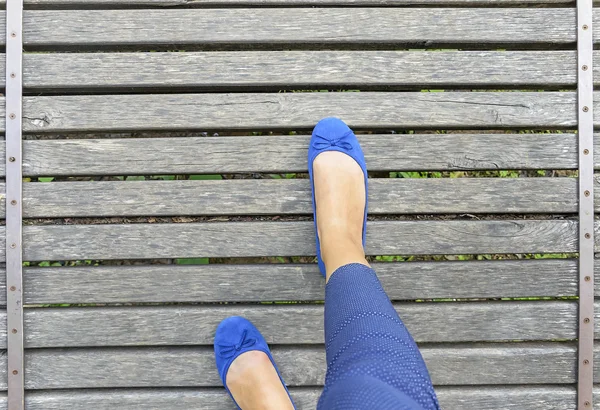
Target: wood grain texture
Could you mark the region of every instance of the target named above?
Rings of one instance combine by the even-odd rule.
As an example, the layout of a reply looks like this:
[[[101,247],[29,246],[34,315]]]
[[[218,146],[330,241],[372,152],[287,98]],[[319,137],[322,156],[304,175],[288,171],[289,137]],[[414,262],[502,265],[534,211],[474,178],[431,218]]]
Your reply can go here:
[[[563,87],[576,85],[576,53],[569,51],[508,51],[504,52],[462,51],[438,52],[380,51],[327,51],[207,52],[78,53],[24,54],[24,86],[29,89],[73,89],[142,88],[161,89],[172,88],[221,89],[245,87],[261,88],[268,87],[284,89],[326,87],[465,87],[513,86]]]
[[[5,261],[6,246],[6,242],[5,227],[3,224],[1,227],[0,225],[0,263]]]
[[[26,389],[141,387],[202,387],[222,386],[215,368],[213,347],[148,347],[144,348],[49,349],[35,349],[26,351]],[[491,344],[487,343],[466,345],[423,345],[421,350],[435,385],[528,384],[559,384],[574,383],[576,375],[576,348],[573,344],[551,343],[525,343]],[[292,348],[273,346],[272,352],[283,377],[289,386],[317,386],[323,384],[325,373],[325,356],[323,347],[298,347]]]
[[[232,410],[232,401],[223,389],[215,388],[173,389],[138,389],[74,390],[45,392],[31,391],[26,396],[27,410],[62,410],[66,408],[73,410],[111,410],[117,408],[123,410],[137,410],[141,409],[152,410]],[[557,385],[555,386],[515,386],[459,387],[437,386],[436,392],[442,408],[450,410],[496,410],[500,409],[517,410],[576,410],[576,392],[574,387]],[[315,410],[322,388],[315,387],[289,388],[296,407],[300,410]],[[0,395],[0,409],[5,410],[2,403]]]
[[[315,252],[313,222],[262,222],[154,224],[60,225],[28,226],[24,228],[24,260],[146,259],[172,258],[213,257],[285,256],[312,256]],[[570,220],[432,221],[373,221],[368,224],[367,254],[376,255],[521,253],[560,253],[577,251],[577,222]]]
[[[187,306],[84,308],[29,309],[25,313],[25,344],[27,348],[58,347],[138,346],[213,345],[214,332],[220,322],[229,316],[240,316],[250,319],[260,330],[269,344],[323,344],[323,305],[300,305],[240,306]],[[543,302],[525,302],[411,303],[397,304],[396,309],[417,342],[453,342],[576,339],[577,303],[569,301]]]
[[[5,302],[2,302],[5,304],[0,309],[0,349],[7,349],[7,331],[6,320],[7,316]],[[0,369],[0,379],[2,379],[2,373],[7,371],[4,369]],[[0,350],[0,356],[3,356],[5,354],[4,350]],[[2,384],[0,381],[0,391],[2,388]],[[6,299],[6,297],[3,298]],[[6,373],[3,374],[6,375]]]
[[[29,46],[69,46],[92,45],[112,46],[125,45],[161,45],[276,44],[408,44],[414,46],[425,46],[437,44],[465,44],[480,45],[484,43],[511,44],[574,44],[576,37],[575,10],[571,8],[542,9],[530,8],[501,9],[409,8],[324,8],[264,8],[242,9],[227,9],[107,10],[29,10],[24,13],[24,45]]]
[[[25,268],[24,276],[25,304],[94,303],[227,302],[285,301],[294,300],[307,301],[324,300],[324,280],[315,265],[223,265],[122,266]],[[533,260],[454,262],[377,263],[372,264],[391,300],[407,300],[445,298],[478,298],[556,296],[575,296],[577,292],[577,260]],[[3,299],[3,279],[0,275],[0,304]],[[600,280],[600,266],[595,269]]]
[[[312,206],[310,181],[306,179],[288,180],[246,180],[128,181],[35,183],[24,185],[24,217],[52,217],[201,215],[312,215]],[[575,213],[577,209],[577,178],[476,178],[442,179],[399,178],[395,179],[369,179],[369,214],[378,214],[531,213]]]
[[[24,131],[35,132],[168,130],[247,129],[309,129],[325,116],[336,116],[345,119],[350,126],[357,128],[428,128],[511,127],[556,128],[576,126],[575,94],[571,92],[496,92],[400,93],[380,92],[312,93],[265,93],[117,95],[24,97]],[[130,107],[144,107],[143,114]]]
[[[26,176],[119,175],[183,174],[261,172],[307,172],[306,154],[310,137],[302,135],[290,136],[276,136],[161,138],[76,139],[62,140],[24,140],[23,145],[23,171]],[[370,171],[524,169],[577,169],[576,135],[571,134],[406,134],[358,135]],[[600,168],[600,135],[597,135],[596,163]],[[4,142],[0,140],[0,151],[4,152]]]
[[[43,6],[56,5],[63,5],[83,7],[106,6],[118,6],[122,7],[139,6],[168,7],[183,6],[187,7],[222,6],[392,6],[415,5],[477,5],[488,6],[492,5],[553,4],[563,4],[565,0],[527,0],[523,1],[509,0],[129,0],[125,1],[119,0],[25,0],[25,5],[39,5]],[[5,0],[1,0],[0,4],[5,4]]]

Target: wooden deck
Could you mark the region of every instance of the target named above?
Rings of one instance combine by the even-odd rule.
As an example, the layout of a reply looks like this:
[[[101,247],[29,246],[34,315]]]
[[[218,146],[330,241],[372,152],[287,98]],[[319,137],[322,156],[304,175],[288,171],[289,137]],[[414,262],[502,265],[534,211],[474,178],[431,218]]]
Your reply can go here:
[[[576,12],[572,2],[552,0],[25,0],[24,29],[23,174],[24,228],[25,378],[27,410],[232,409],[214,366],[212,339],[218,321],[230,315],[245,315],[263,331],[299,409],[313,409],[324,381],[323,282],[315,263],[306,263],[315,252],[306,156],[310,129],[322,116],[339,116],[357,130],[371,174],[368,255],[448,255],[450,260],[377,261],[374,265],[396,308],[421,347],[444,410],[575,410],[576,404],[578,307],[578,183],[572,171],[577,170],[577,115]],[[480,174],[462,178],[389,178],[390,172],[449,171],[548,170],[541,177],[502,178]],[[487,260],[458,261],[451,255],[505,255]],[[210,258],[210,264],[176,264],[178,258]],[[0,304],[6,304],[6,278],[0,273]],[[6,322],[0,319],[0,349],[6,349]],[[224,175],[222,180],[188,179],[199,174]],[[7,366],[1,365],[0,389],[7,389]],[[565,258],[532,259],[530,254],[561,254]],[[0,131],[5,127],[4,97],[0,97]],[[5,259],[4,226],[0,228],[0,258]],[[1,141],[0,174],[5,175],[4,145]],[[595,372],[600,377],[600,347],[596,347]],[[158,175],[178,175],[174,180],[153,180]],[[600,51],[595,52],[595,71],[600,71]],[[273,178],[272,174],[292,174],[294,179]],[[600,146],[596,147],[596,167],[600,169]],[[0,410],[6,409],[6,395],[0,397]],[[38,177],[56,177],[53,182],[40,182]],[[0,28],[5,29],[5,13],[1,11]],[[37,266],[45,260],[58,266]],[[600,11],[593,13],[600,27]],[[600,109],[594,121],[600,127]]]

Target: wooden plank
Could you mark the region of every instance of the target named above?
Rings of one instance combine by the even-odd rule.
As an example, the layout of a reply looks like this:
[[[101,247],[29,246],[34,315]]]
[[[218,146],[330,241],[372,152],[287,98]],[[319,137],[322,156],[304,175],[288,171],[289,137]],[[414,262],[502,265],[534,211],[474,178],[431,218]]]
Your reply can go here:
[[[137,307],[28,309],[25,315],[25,345],[29,348],[56,347],[137,346],[213,345],[214,331],[222,320],[231,316],[248,317],[260,330],[269,344],[323,344],[323,305],[293,305],[238,306],[185,306]],[[417,342],[454,342],[576,339],[577,303],[569,301],[548,301],[544,302],[432,303],[411,303],[397,304],[396,309]]]
[[[255,302],[259,301],[324,300],[324,280],[315,265],[282,264],[264,265],[164,265],[26,268],[24,275],[25,304],[134,303],[183,302]],[[485,298],[506,297],[577,296],[577,261],[573,259],[524,260],[449,262],[376,263],[372,264],[391,300],[406,300],[444,298]],[[464,286],[465,279],[469,281],[469,286]],[[600,266],[596,272],[600,279]],[[165,282],[172,284],[165,288]]]
[[[212,347],[162,347],[156,348],[58,349],[37,349],[26,351],[26,389],[145,387],[181,387],[222,386],[214,366],[214,353]],[[523,384],[556,384],[575,383],[576,361],[575,347],[571,344],[543,343],[488,344],[467,345],[424,345],[421,351],[430,371],[434,383],[438,385]],[[317,386],[323,384],[325,373],[325,356],[323,347],[291,348],[274,346],[271,351],[287,384],[291,386]]]
[[[0,94],[0,132],[4,133],[5,127],[6,116],[5,107],[5,98],[3,93],[1,96]],[[2,164],[3,166],[5,160],[2,160]],[[0,23],[0,27],[4,26]],[[2,166],[3,170],[6,167]],[[1,142],[4,144],[4,141]],[[1,40],[2,36],[0,36]]]
[[[26,5],[44,6],[57,5],[75,7],[93,7],[102,6],[125,7],[141,6],[168,7],[183,6],[187,7],[242,6],[393,6],[416,5],[481,5],[485,6],[506,5],[564,4],[565,0],[527,0],[523,1],[509,0],[204,0],[200,1],[180,0],[129,0],[125,1],[117,0],[25,0]],[[4,0],[0,4],[5,4]]]
[[[197,388],[195,389],[143,389],[73,390],[44,392],[32,391],[26,396],[27,410],[62,410],[66,408],[73,410],[110,410],[115,409],[128,410],[146,408],[150,405],[157,409],[168,410],[231,410],[232,401],[222,388]],[[435,389],[442,408],[452,410],[495,410],[499,409],[540,410],[576,410],[576,392],[572,386],[497,386],[457,387],[439,386]],[[297,409],[302,410],[315,409],[322,389],[314,386],[303,388],[289,388]]]
[[[221,87],[277,87],[281,88],[300,87],[377,87],[476,86],[483,87],[496,85],[562,87],[576,84],[574,60],[576,53],[569,51],[455,51],[439,52],[389,51],[299,51],[244,52],[198,52],[176,53],[151,52],[123,53],[36,53],[24,55],[24,87],[31,89],[79,89],[140,87],[149,88],[161,88],[194,87],[199,89]],[[600,52],[595,52],[594,59],[596,72],[600,73]],[[0,53],[0,71],[4,70],[4,54]],[[0,86],[4,86],[4,78],[0,78]],[[521,70],[525,64],[529,69]]]
[[[575,10],[571,8],[458,9],[452,8],[260,8],[245,9],[227,8],[223,9],[111,10],[27,10],[24,14],[24,45],[29,46],[77,46],[86,45],[103,46],[134,45],[138,46],[159,45],[183,45],[266,44],[270,46],[288,44],[328,44],[335,45],[358,44],[362,46],[377,44],[404,44],[414,46],[442,44],[462,44],[480,46],[484,44],[575,44]]]
[[[218,87],[312,87],[316,85],[334,87],[352,86],[357,87],[400,86],[406,87],[447,86],[473,86],[530,85],[558,87],[576,84],[574,61],[575,53],[570,51],[457,51],[439,52],[389,51],[297,51],[244,52],[211,52],[163,53],[159,52],[115,53],[36,53],[24,55],[24,84],[26,88],[61,89],[78,89],[138,87],[160,88],[193,87],[200,89]],[[600,74],[600,52],[594,54],[595,70]],[[4,70],[4,54],[0,53],[0,71]],[[524,64],[528,70],[521,70]],[[0,85],[4,86],[3,76]]]
[[[302,135],[282,136],[161,138],[68,139],[62,140],[27,140],[23,141],[24,159],[24,175],[29,176],[119,175],[185,174],[263,172],[267,173],[286,172],[306,172],[306,153],[309,137]],[[405,134],[359,135],[369,168],[373,171],[456,170],[537,169],[576,169],[576,138],[574,134],[449,134]],[[596,168],[600,170],[600,134],[596,134]],[[0,176],[4,176],[4,158],[0,154]],[[4,153],[4,141],[0,141],[0,153]]]
[[[306,154],[310,137],[305,135],[285,136],[277,136],[161,138],[72,139],[64,140],[25,140],[23,144],[24,158],[23,171],[26,176],[120,175],[184,174],[262,172],[307,172]],[[358,135],[365,154],[369,169],[373,171],[522,169],[577,169],[576,135],[572,134],[450,134],[410,134]],[[600,168],[600,135],[596,135],[598,145],[596,162]],[[4,144],[0,140],[0,150],[4,150]]]
[[[6,242],[5,227],[3,224],[1,227],[0,225],[0,263],[6,262],[5,261]],[[3,214],[2,217],[4,216]]]
[[[315,254],[313,222],[298,222],[174,223],[154,224],[58,225],[24,226],[24,260],[32,261],[47,260],[128,259],[214,257],[285,256],[310,256]],[[519,253],[552,253],[577,252],[577,223],[572,220],[532,220],[474,221],[430,220],[426,221],[371,221],[368,226],[367,254],[376,255]]]
[[[5,352],[4,351],[7,347],[7,332],[6,317],[7,319],[5,300],[3,305],[0,309],[0,350],[0,356],[4,356]],[[4,372],[4,377],[6,374],[6,369],[0,369],[0,390],[5,388],[1,381],[2,377],[2,372]],[[4,300],[6,299],[4,296]]]
[[[31,89],[123,89],[132,88],[173,89],[254,88],[270,87],[280,89],[331,87],[335,88],[402,87],[406,88],[441,87],[536,86],[543,87],[563,87],[576,85],[576,53],[569,51],[460,51],[438,52],[380,51],[322,51],[212,52],[160,53],[152,52],[130,53],[75,53],[25,54],[24,59],[24,87]]]
[[[309,129],[323,117],[336,116],[345,119],[351,127],[359,128],[449,128],[494,127],[560,128],[576,126],[575,94],[571,92],[476,92],[422,93],[359,92],[331,93],[310,92],[306,93],[277,93],[187,94],[58,96],[24,97],[24,130],[30,132],[119,131],[152,130],[268,129]],[[130,107],[144,107],[143,115]]]
[[[3,401],[1,400],[6,398],[5,393],[7,389],[7,378],[8,374],[7,373],[8,367],[7,358],[7,354],[6,350],[1,350],[0,353],[0,393],[0,403]],[[4,336],[3,340],[6,344],[6,336]],[[4,315],[3,321],[7,320],[5,315]],[[0,408],[2,408],[1,403]],[[3,348],[6,349],[6,347]]]
[[[203,215],[312,215],[311,189],[308,179],[284,180],[243,180],[202,181],[198,180],[176,181],[109,181],[26,184],[24,188],[24,217],[136,216]],[[402,178],[398,179],[369,179],[369,214],[381,214],[521,213],[573,213],[577,211],[577,178],[481,178],[437,179]]]

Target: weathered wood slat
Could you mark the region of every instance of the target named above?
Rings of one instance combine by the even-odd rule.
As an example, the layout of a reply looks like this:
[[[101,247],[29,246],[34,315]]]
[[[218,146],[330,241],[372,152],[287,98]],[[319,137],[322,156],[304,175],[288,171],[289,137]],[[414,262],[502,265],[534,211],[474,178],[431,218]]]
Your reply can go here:
[[[167,138],[72,139],[66,140],[24,140],[23,145],[24,156],[23,173],[28,176],[48,175],[53,176],[88,175],[132,175],[260,172],[307,172],[306,154],[310,137],[303,135],[290,136],[217,137]],[[577,169],[576,135],[570,134],[451,134],[412,134],[358,135],[370,170],[375,171],[432,170],[531,169]],[[600,168],[600,135],[597,135],[596,163]],[[0,150],[4,151],[4,143],[0,140]]]
[[[60,5],[84,7],[111,6],[141,6],[166,7],[183,6],[187,7],[222,6],[392,6],[415,5],[478,5],[486,6],[493,5],[554,4],[564,4],[565,0],[527,0],[523,1],[509,0],[204,0],[200,1],[180,0],[129,0],[125,1],[115,0],[25,0],[26,5],[46,6],[55,5]],[[0,4],[5,4],[5,0],[1,0]]]
[[[172,45],[266,44],[270,45],[295,44],[405,44],[418,46],[440,44],[469,44],[479,46],[486,43],[509,44],[574,44],[576,35],[575,12],[573,8],[546,9],[542,8],[486,9],[416,8],[266,8],[230,9],[104,10],[27,10],[24,15],[24,42],[26,46],[56,46],[97,45],[106,46],[129,45]]]
[[[26,176],[121,175],[185,174],[261,172],[306,172],[306,154],[310,137],[302,135],[284,136],[162,138],[73,139],[63,140],[23,140],[24,161],[23,170]],[[576,137],[572,134],[451,134],[408,134],[358,135],[371,171],[526,169],[577,169]],[[0,175],[4,176],[4,141],[0,141]],[[596,167],[600,169],[600,133],[596,138]]]
[[[25,304],[129,303],[188,302],[220,302],[295,301],[324,300],[324,280],[315,265],[217,265],[175,266],[123,266],[26,268],[24,276]],[[372,264],[391,300],[407,300],[445,298],[477,298],[555,296],[575,296],[577,292],[577,261],[573,259],[554,260],[527,260],[505,261],[381,263]],[[3,297],[3,280],[0,275],[0,304]],[[600,266],[596,272],[600,280]],[[470,286],[464,285],[467,280]]]
[[[50,183],[26,184],[24,188],[24,217],[52,217],[198,215],[275,215],[312,214],[310,182],[306,179],[288,180],[243,180],[203,181],[196,180],[180,181],[125,181]],[[397,179],[370,179],[369,184],[369,214],[531,213],[573,213],[577,211],[577,178],[496,178],[424,179],[401,178]]]
[[[181,345],[212,345],[215,329],[222,320],[231,316],[242,316],[252,321],[261,331],[268,343],[278,344],[323,344],[323,305],[301,305],[241,306],[188,306],[84,308],[43,308],[27,310],[25,316],[25,347],[63,347]],[[569,301],[549,301],[545,302],[521,302],[411,303],[397,304],[396,308],[406,325],[417,342],[454,342],[576,339],[577,303]]]
[[[301,300],[301,301],[324,300],[324,282],[315,265],[216,265],[178,266],[151,265],[124,266],[25,268],[25,304],[37,304],[200,302],[244,302]],[[573,259],[546,259],[542,260],[522,260],[453,262],[372,263],[391,300],[401,300],[456,298],[497,298],[501,297],[572,296],[577,295],[577,261]],[[5,303],[5,272],[3,266],[0,270],[0,305]],[[600,283],[600,267],[596,266],[595,275]],[[465,274],[468,278],[469,287],[464,286]],[[600,297],[600,287],[596,287],[595,295]],[[173,286],[163,286],[168,280]],[[218,277],[219,281],[211,280]]]
[[[214,52],[158,53],[154,52],[132,53],[76,53],[24,54],[24,80],[25,88],[60,89],[155,88],[222,88],[251,87],[255,88],[358,87],[455,87],[520,86],[561,87],[576,85],[576,53],[569,51],[461,51],[441,52],[381,51],[322,51]]]
[[[315,252],[313,222],[262,222],[159,224],[56,225],[28,226],[24,227],[24,260],[139,259],[211,257],[286,256],[312,256]],[[367,255],[511,253],[557,253],[577,251],[577,223],[571,220],[435,221],[371,221],[368,226]]]
[[[335,116],[345,119],[354,128],[431,128],[508,127],[555,128],[576,126],[575,94],[571,92],[498,92],[400,93],[383,92],[311,93],[270,93],[113,95],[24,97],[24,130],[30,132],[107,131],[155,130],[259,129],[311,129],[322,117]],[[131,107],[144,107],[143,114]],[[600,112],[595,120],[600,122]]]
[[[110,410],[114,409],[129,410],[147,408],[151,404],[153,409],[172,410],[229,410],[233,409],[231,400],[222,388],[201,388],[199,389],[141,389],[73,390],[50,392],[29,392],[26,397],[27,410],[62,410],[66,408],[70,410]],[[450,410],[489,410],[508,409],[531,410],[576,410],[576,392],[573,386],[536,386],[454,387],[438,386],[436,392],[442,408]],[[289,388],[298,410],[315,410],[322,389],[314,386],[303,388]]]
[[[1,302],[5,305],[0,308],[0,349],[7,349],[7,337],[6,316],[7,318],[5,302],[4,300],[3,302]],[[2,372],[7,371],[4,369],[0,369],[0,380],[2,380]],[[0,350],[0,356],[2,356],[6,353],[2,350]],[[2,382],[0,381],[0,391],[2,388]]]
[[[4,262],[5,260],[6,243],[5,226],[3,225],[1,226],[0,227],[0,263]],[[4,214],[0,216],[4,217]]]
[[[162,53],[150,52],[124,53],[74,53],[24,54],[24,86],[29,89],[47,89],[142,88],[186,88],[281,87],[371,87],[484,86],[538,86],[553,87],[574,85],[576,81],[575,51],[461,51],[439,52],[381,51],[323,51],[213,52]],[[595,52],[594,68],[600,75],[600,53]],[[0,71],[4,71],[4,55],[0,53]],[[4,78],[0,78],[0,85],[4,87]],[[523,70],[525,64],[529,69]]]
[[[26,389],[138,387],[179,387],[222,386],[214,364],[213,347],[162,347],[158,348],[39,349],[28,350],[26,354]],[[443,345],[424,345],[421,351],[430,371],[434,383],[438,385],[525,384],[559,384],[574,383],[576,375],[576,348],[573,344],[550,343],[511,343],[505,344]],[[325,372],[325,356],[323,347],[293,348],[273,346],[272,352],[284,379],[289,386],[317,386],[323,384]]]

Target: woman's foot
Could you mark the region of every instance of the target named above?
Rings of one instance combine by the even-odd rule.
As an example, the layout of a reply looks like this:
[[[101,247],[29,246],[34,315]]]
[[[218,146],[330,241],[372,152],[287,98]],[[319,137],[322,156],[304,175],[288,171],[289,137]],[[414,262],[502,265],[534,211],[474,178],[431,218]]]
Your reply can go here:
[[[293,410],[294,408],[284,387],[270,359],[264,352],[258,351],[249,351],[237,357],[230,366],[226,378],[226,384],[239,407],[244,410]]]
[[[294,406],[286,388],[276,368],[265,339],[256,327],[249,321],[243,317],[233,316],[222,321],[217,329],[214,342],[216,365],[222,382],[238,406],[243,410],[294,410]]]
[[[356,161],[346,154],[335,151],[328,151],[318,155],[313,163],[313,171],[318,228],[321,250],[321,255],[326,267],[326,281],[330,278],[331,274],[340,267],[352,263],[359,263],[369,266],[366,260],[362,242],[364,213],[366,201],[366,194],[363,171]]]
[[[314,128],[308,152],[309,172],[313,188],[313,197],[314,215],[317,234],[317,254],[320,270],[327,280],[340,267],[351,263],[368,264],[365,258],[364,245],[366,234],[366,214],[368,190],[365,159],[359,142],[351,129],[341,119],[330,117],[320,121]]]

